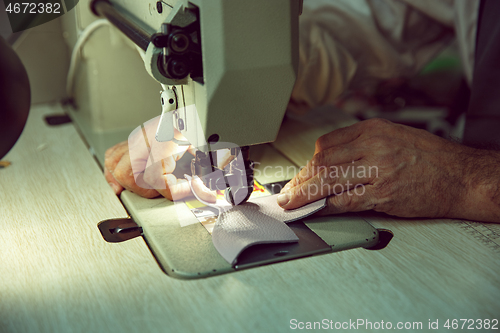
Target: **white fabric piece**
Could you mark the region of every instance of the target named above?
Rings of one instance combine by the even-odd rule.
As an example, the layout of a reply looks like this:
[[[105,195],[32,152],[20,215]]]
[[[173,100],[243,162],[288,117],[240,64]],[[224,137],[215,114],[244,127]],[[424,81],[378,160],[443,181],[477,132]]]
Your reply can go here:
[[[216,203],[211,203],[204,200],[200,198],[200,197],[195,191],[193,188],[192,183],[192,177],[186,174],[185,173],[185,178],[187,179],[190,186],[192,192],[198,201],[199,201],[205,205],[211,207],[218,209],[220,213],[225,211],[231,209],[233,206],[225,200],[223,199],[217,199]],[[210,174],[213,175],[218,175],[215,173],[221,173],[222,176],[222,171],[216,171]]]
[[[248,201],[256,204],[260,207],[260,211],[265,214],[280,221],[287,223],[295,221],[304,218],[317,212],[324,208],[326,205],[326,198],[321,199],[309,204],[299,208],[291,210],[285,210],[277,204],[277,197],[279,194],[269,196],[256,198]]]
[[[265,214],[260,211],[260,206],[251,202],[246,202],[220,214],[214,227],[212,234],[212,239],[214,246],[225,260],[234,265],[236,264],[238,255],[245,249],[255,244],[274,243],[282,243],[297,242],[298,238],[295,234],[285,223]]]
[[[317,201],[297,209],[291,210],[285,210],[277,204],[277,194],[269,196],[252,199],[241,205],[233,206],[226,202],[209,203],[201,200],[191,187],[195,196],[199,201],[208,206],[217,208],[220,212],[212,233],[212,239],[214,246],[225,260],[235,266],[238,257],[241,252],[252,245],[268,243],[282,243],[297,242],[298,238],[292,230],[285,223],[292,222],[310,215],[320,210],[326,206],[326,198]],[[185,175],[188,181],[191,185],[191,176]]]
[[[369,92],[379,83],[396,77],[408,78],[416,74],[455,38],[457,42],[467,80],[471,83],[475,44],[476,28],[479,0],[387,0],[383,1],[371,0],[304,0],[304,10],[300,17],[299,42],[299,66],[298,75],[288,109],[293,112],[301,114],[313,108],[327,104],[334,104],[339,96],[348,89]]]

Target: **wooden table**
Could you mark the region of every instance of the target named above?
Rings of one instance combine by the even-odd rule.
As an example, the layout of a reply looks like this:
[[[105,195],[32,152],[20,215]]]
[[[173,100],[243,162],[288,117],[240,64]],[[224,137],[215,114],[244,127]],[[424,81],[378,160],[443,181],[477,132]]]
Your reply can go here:
[[[290,331],[295,319],[299,322],[332,321],[332,326],[360,319],[376,323],[421,322],[425,331],[429,322],[438,320],[441,332],[446,319],[500,319],[500,257],[495,226],[448,220],[395,220],[382,215],[368,214],[374,227],[391,229],[395,236],[387,248],[377,251],[357,249],[292,261],[199,280],[177,280],[163,273],[142,238],[114,244],[103,241],[96,225],[100,220],[127,216],[127,212],[107,184],[100,169],[72,124],[49,127],[42,120],[44,115],[62,111],[56,106],[41,106],[33,109],[26,128],[19,142],[4,159],[13,163],[0,171],[0,332],[9,332],[275,332]],[[260,154],[275,155],[281,159],[296,164],[308,158],[317,135],[345,122],[335,118],[330,124],[309,116],[302,124],[302,138],[285,136],[287,131],[297,131],[299,119],[287,119],[278,140]],[[282,155],[271,154],[269,149],[278,150]]]

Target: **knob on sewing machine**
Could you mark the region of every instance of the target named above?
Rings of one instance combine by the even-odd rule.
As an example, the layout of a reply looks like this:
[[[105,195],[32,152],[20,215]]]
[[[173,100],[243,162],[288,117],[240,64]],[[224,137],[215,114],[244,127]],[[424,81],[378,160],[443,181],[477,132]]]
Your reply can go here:
[[[249,146],[272,141],[276,138],[295,81],[298,62],[298,17],[301,11],[302,0],[261,0],[245,1],[223,0],[174,0],[157,2],[157,12],[148,17],[136,18],[133,14],[139,6],[150,6],[148,1],[102,0],[92,0],[91,7],[95,14],[106,18],[136,44],[142,55],[148,73],[163,86],[161,95],[162,113],[155,139],[160,142],[174,140],[174,130],[181,132],[187,141],[176,143],[194,146],[197,150],[191,166],[191,173],[200,177],[210,190],[225,190],[225,199],[233,205],[245,202],[253,191],[253,163],[249,158]],[[221,167],[217,165],[217,151],[228,148],[233,158],[227,166]]]

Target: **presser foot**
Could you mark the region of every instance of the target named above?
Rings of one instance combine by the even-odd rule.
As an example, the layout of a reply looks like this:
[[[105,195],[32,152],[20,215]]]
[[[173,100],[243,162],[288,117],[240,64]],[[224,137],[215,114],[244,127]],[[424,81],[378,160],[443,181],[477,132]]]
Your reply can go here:
[[[250,197],[253,191],[253,186],[247,186],[243,187],[233,188],[230,187],[225,190],[224,195],[225,198],[227,202],[234,206],[235,205],[242,204],[246,202]]]
[[[206,187],[211,190],[225,190],[224,194],[226,201],[232,205],[236,205],[244,203],[248,200],[253,190],[254,179],[253,174],[254,162],[248,159],[248,147],[245,147],[240,150],[233,150],[231,155],[236,157],[228,165],[221,169],[217,167],[217,155],[214,153],[205,153],[200,151],[196,151],[196,155],[191,164],[191,171],[193,176],[198,176],[203,182]]]

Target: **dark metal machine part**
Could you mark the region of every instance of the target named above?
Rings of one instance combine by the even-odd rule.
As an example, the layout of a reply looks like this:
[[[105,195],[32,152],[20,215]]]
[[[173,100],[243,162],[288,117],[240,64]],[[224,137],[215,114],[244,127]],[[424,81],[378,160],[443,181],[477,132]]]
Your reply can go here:
[[[111,219],[102,221],[98,223],[98,227],[104,239],[108,242],[116,243],[117,242],[122,242],[142,235],[142,228],[130,218],[121,218],[119,219]]]
[[[225,190],[225,198],[228,203],[235,205],[245,203],[249,198],[253,190],[254,181],[253,172],[253,162],[249,158],[249,147],[242,147],[240,148],[231,148],[231,155],[236,157],[223,170],[218,168],[217,157],[216,151],[212,151],[208,153],[201,151],[197,151],[195,157],[192,161],[191,168],[191,172],[193,176],[197,176],[204,182],[205,186],[211,190]],[[223,176],[213,175],[216,170],[221,170]]]
[[[276,194],[280,193],[281,189],[291,180],[286,180],[284,181],[277,182],[273,183],[265,184],[261,185],[263,186],[272,194]]]
[[[128,18],[118,11],[109,0],[94,0],[90,3],[90,7],[93,13],[97,16],[104,17],[124,34],[139,47],[143,50],[146,51],[151,39],[151,34]]]
[[[165,77],[172,79],[183,79],[189,75],[197,82],[203,83],[203,71],[201,49],[201,37],[198,11],[196,7],[186,9],[187,14],[191,15],[192,20],[184,26],[169,24],[162,24],[162,32],[151,34],[117,9],[110,0],[93,0],[90,5],[91,9],[96,16],[105,17],[139,47],[145,51],[152,42],[155,46],[163,49],[162,55],[158,60],[158,68]],[[216,152],[206,153],[198,151],[192,165],[192,174],[200,177],[208,188],[212,190],[226,190],[225,195],[226,200],[233,205],[246,202],[253,191],[253,162],[249,160],[248,147],[232,148],[232,155],[239,156],[240,151],[242,158],[237,158],[231,162],[229,168],[223,170],[224,178],[212,179],[208,175],[217,170]],[[208,144],[217,142],[220,137],[216,134],[212,134],[208,140]],[[180,131],[184,126],[180,118],[178,125]],[[229,188],[228,184],[238,184]]]
[[[326,243],[312,231],[301,221],[296,221],[286,224],[292,229],[299,239],[297,243],[273,244],[260,244],[252,246],[243,251],[238,257],[237,263],[234,267],[238,270],[278,262],[324,253],[332,252],[331,246]]]
[[[157,47],[163,49],[162,55],[158,60],[158,67],[163,76],[173,79],[183,79],[189,75],[195,81],[203,84],[203,62],[201,54],[201,34],[199,20],[199,14],[196,7],[185,9],[190,12],[195,18],[193,22],[188,25],[183,27],[164,23],[162,26],[162,32],[151,35],[151,42]]]
[[[93,0],[90,4],[92,12],[97,16],[104,17],[140,48],[145,51],[151,42],[157,47],[163,48],[162,54],[159,58],[158,68],[162,75],[170,79],[178,80],[183,79],[190,75],[192,79],[203,84],[203,69],[201,51],[201,37],[197,7],[189,8],[185,11],[191,11],[193,16],[197,18],[192,23],[184,27],[177,26],[170,24],[163,24],[161,33],[148,32],[148,30],[135,23],[131,14],[120,8],[115,7],[110,0]]]

